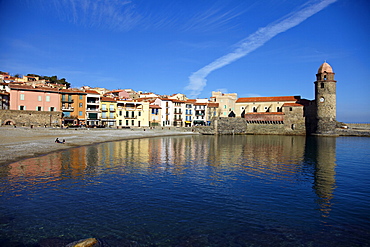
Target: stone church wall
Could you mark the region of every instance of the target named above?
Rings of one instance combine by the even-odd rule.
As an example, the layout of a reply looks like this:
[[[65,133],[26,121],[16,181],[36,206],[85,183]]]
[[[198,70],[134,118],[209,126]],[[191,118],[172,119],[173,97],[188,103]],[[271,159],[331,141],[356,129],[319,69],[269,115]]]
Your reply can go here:
[[[45,127],[43,126],[51,127],[55,127],[60,126],[62,113],[55,111],[35,111],[13,110],[0,110],[0,126],[2,125],[9,124],[19,126],[25,126],[29,127],[31,126],[38,127],[38,126]]]

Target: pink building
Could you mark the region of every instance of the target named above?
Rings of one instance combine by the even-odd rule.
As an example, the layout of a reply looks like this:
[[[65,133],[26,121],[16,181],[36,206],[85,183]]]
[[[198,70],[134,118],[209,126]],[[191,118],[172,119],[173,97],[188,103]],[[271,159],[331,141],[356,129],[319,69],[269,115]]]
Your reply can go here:
[[[19,110],[42,111],[60,111],[60,106],[61,102],[60,97],[59,90],[54,88],[39,87],[35,87],[22,85],[9,85],[10,89],[10,110]]]

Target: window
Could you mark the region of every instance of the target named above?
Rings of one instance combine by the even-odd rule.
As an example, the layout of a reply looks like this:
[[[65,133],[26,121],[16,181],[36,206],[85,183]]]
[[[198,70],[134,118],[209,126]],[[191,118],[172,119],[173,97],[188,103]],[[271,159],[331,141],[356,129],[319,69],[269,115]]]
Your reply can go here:
[[[255,107],[253,107],[253,112],[257,112],[257,108]]]
[[[110,111],[114,111],[114,105],[110,105],[109,108]]]
[[[134,120],[130,121],[132,122],[132,126],[134,126]]]
[[[227,107],[228,106],[224,105],[224,109],[227,109]]]
[[[126,116],[124,117],[128,118],[129,117],[129,113],[130,112],[126,111]],[[128,125],[128,124],[127,123],[127,125]]]
[[[46,97],[46,102],[50,102],[50,96],[48,94]]]
[[[106,118],[106,112],[102,112],[102,118]]]
[[[107,110],[106,105],[107,104],[102,104],[102,110]]]
[[[132,114],[132,118],[134,118],[134,113],[133,110],[131,116]]]
[[[119,126],[122,126],[122,120],[119,120]]]
[[[83,103],[79,103],[79,107],[83,107]]]
[[[79,99],[82,100],[83,98],[83,96],[81,95],[79,95]]]
[[[26,107],[24,106],[19,106],[19,110],[26,110]]]
[[[41,106],[37,106],[39,107],[36,107],[37,112],[38,111],[42,111],[42,107]]]
[[[25,95],[24,94],[20,94],[20,100],[24,100],[25,99]]]
[[[291,106],[289,110],[292,111],[293,109]]]
[[[325,84],[323,83],[321,83],[321,88],[324,88]]]
[[[139,110],[138,115],[139,116],[141,116],[141,112]]]
[[[129,124],[129,120],[126,120],[126,126],[130,125]]]
[[[49,111],[54,111],[55,110],[54,107],[49,107]]]
[[[82,111],[79,111],[79,116],[82,116]]]
[[[119,111],[119,116],[122,116],[122,111]],[[121,124],[120,123],[120,125],[121,125]]]
[[[109,118],[112,118],[110,119],[114,118],[114,113],[112,112],[109,113]]]

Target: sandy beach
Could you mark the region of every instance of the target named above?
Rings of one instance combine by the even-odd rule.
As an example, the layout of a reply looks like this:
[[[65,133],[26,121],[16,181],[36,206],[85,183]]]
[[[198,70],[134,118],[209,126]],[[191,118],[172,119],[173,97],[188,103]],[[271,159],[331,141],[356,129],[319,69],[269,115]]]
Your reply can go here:
[[[20,160],[24,158],[33,157],[51,152],[70,148],[98,143],[128,139],[164,136],[189,135],[197,133],[189,132],[185,132],[175,129],[164,129],[160,128],[150,129],[94,129],[63,129],[41,128],[32,128],[19,127],[15,128],[11,127],[0,127],[0,164],[5,164]],[[65,144],[55,143],[56,137],[61,140],[65,139],[66,143]]]

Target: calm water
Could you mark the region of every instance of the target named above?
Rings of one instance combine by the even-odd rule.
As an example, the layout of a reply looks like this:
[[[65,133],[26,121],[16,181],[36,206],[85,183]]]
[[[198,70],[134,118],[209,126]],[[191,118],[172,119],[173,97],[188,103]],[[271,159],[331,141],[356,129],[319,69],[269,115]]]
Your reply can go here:
[[[370,246],[370,138],[344,137],[332,138],[320,137],[261,136],[186,136],[128,140],[72,149],[14,163],[0,167],[0,246],[62,246],[72,241],[90,237],[100,238],[107,246]]]

